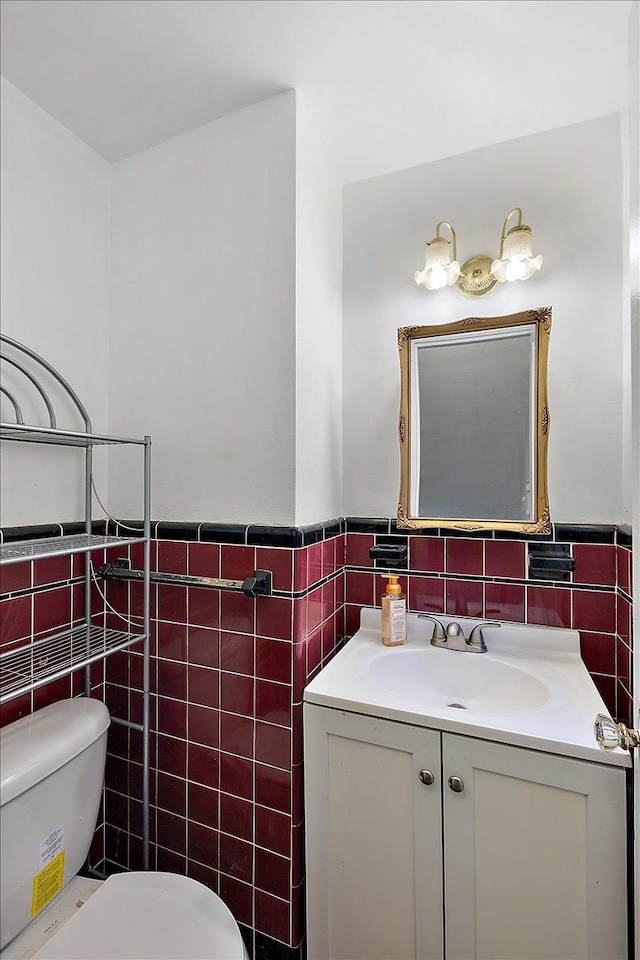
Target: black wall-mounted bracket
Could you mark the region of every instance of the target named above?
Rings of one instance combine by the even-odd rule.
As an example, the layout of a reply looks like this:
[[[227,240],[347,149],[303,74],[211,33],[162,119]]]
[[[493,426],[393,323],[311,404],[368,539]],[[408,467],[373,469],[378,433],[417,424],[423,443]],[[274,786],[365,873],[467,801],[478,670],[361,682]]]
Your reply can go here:
[[[407,565],[408,548],[406,544],[390,543],[378,543],[369,549],[369,557],[374,560],[377,566],[388,568],[402,568],[406,569]]]
[[[530,579],[549,580],[559,582],[571,580],[571,575],[575,568],[575,560],[571,557],[570,544],[543,543],[539,544],[528,544],[528,567]]]

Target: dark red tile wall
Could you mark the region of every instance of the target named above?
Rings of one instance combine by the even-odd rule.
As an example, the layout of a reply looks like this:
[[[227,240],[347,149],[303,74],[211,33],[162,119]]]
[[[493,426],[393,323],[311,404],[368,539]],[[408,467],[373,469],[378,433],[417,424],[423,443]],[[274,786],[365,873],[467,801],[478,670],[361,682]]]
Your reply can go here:
[[[344,638],[344,534],[298,549],[156,540],[153,567],[162,572],[242,579],[259,569],[272,570],[275,596],[250,599],[241,594],[198,588],[152,586],[152,747],[151,804],[152,868],[175,870],[200,880],[222,895],[239,922],[294,949],[301,944],[304,932],[302,765],[302,694],[307,681],[333,654]],[[115,727],[109,741],[105,807],[107,860],[134,870],[142,865],[140,805],[143,797],[138,735]],[[114,655],[107,662],[106,701],[114,715],[133,719],[142,701],[141,651],[133,650]],[[107,597],[118,609],[132,611],[137,585],[110,582]],[[139,568],[142,562],[140,547],[132,547],[131,566]]]
[[[163,540],[152,543],[152,568],[166,572],[241,579],[257,569],[272,570],[275,596],[249,599],[240,594],[191,587],[151,586],[151,809],[152,867],[181,872],[202,881],[221,895],[242,925],[295,950],[304,939],[304,892],[302,754],[302,701],[304,686],[358,627],[361,606],[377,604],[384,585],[368,554],[376,539],[373,534],[348,532],[306,547],[290,548]],[[631,710],[631,547],[604,543],[571,543],[575,570],[569,583],[548,584],[528,579],[525,541],[457,537],[408,535],[408,569],[399,575],[412,609],[574,627],[580,631],[582,655],[612,715],[629,723]],[[83,557],[75,557],[72,566],[67,559],[11,565],[0,570],[2,649],[63,628],[83,614]],[[113,723],[110,731],[103,811],[92,851],[93,862],[135,869],[142,867],[142,744],[140,732]],[[142,721],[142,652],[135,647],[92,667],[92,694],[106,701],[114,717]],[[3,724],[53,701],[83,692],[83,674],[61,680],[3,705],[0,717]],[[142,585],[111,581],[106,586],[108,602],[124,616],[141,616]],[[142,567],[142,546],[134,545],[127,554],[134,568]],[[95,593],[95,610],[103,610],[102,599]]]
[[[631,547],[611,543],[570,543],[575,568],[568,583],[547,583],[529,578],[527,567],[527,540],[451,536],[407,535],[408,568],[398,571],[401,585],[408,598],[408,608],[413,611],[508,620],[578,629],[580,633],[582,656],[611,714],[627,724],[631,722],[630,658],[632,647]],[[377,538],[371,533],[348,532],[346,540],[346,631],[349,636],[357,630],[361,606],[379,604],[384,584],[368,553]]]
[[[72,565],[70,557],[42,559],[36,562],[27,561],[0,567],[0,653],[65,630],[84,619],[84,583],[77,574],[77,565]],[[0,705],[0,727],[60,699],[74,696],[84,692],[84,670],[42,686],[34,691]],[[102,665],[96,665],[92,677],[92,695],[103,698],[104,690]]]

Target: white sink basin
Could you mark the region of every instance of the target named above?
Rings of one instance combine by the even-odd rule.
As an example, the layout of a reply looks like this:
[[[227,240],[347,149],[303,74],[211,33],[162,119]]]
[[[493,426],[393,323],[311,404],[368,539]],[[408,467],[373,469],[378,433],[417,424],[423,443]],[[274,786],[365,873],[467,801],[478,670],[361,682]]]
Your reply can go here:
[[[453,710],[480,710],[484,712],[498,713],[530,710],[541,706],[550,700],[550,690],[541,680],[520,668],[480,654],[460,653],[425,646],[421,649],[406,646],[396,650],[393,657],[382,655],[372,657],[369,666],[370,677],[376,684],[411,698],[423,698],[427,704],[438,703]]]
[[[619,749],[605,754],[598,746],[593,731],[596,714],[608,712],[581,658],[579,633],[573,630],[503,622],[500,629],[488,626],[484,631],[488,652],[472,653],[441,649],[430,644],[433,625],[414,614],[408,614],[408,642],[404,646],[389,648],[382,646],[379,608],[363,608],[360,629],[305,689],[304,702],[521,746],[611,764],[630,766],[630,753]],[[479,621],[456,617],[467,637]],[[445,626],[455,618],[437,615]]]

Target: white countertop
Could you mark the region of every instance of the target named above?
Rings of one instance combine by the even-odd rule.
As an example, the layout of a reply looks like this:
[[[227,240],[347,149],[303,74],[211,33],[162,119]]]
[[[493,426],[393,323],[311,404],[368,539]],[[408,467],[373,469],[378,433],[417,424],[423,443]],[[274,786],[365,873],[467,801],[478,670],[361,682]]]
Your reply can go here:
[[[407,615],[408,641],[404,646],[388,648],[381,643],[380,608],[362,608],[360,629],[305,689],[304,703],[319,705],[571,757],[619,766],[631,766],[630,754],[626,750],[602,751],[594,736],[594,723],[597,713],[609,713],[580,656],[578,631],[517,623],[503,622],[500,629],[488,627],[484,630],[488,651],[481,654],[440,649],[429,644],[434,624],[411,613]],[[480,621],[434,614],[446,625],[456,618],[468,636],[471,627]]]

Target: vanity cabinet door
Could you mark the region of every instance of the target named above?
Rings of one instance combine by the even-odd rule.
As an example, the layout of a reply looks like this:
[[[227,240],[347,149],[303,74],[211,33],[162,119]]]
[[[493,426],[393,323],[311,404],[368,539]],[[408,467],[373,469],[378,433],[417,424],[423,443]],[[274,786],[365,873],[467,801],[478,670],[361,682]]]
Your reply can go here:
[[[622,769],[451,735],[443,734],[443,765],[445,857],[445,954],[448,960],[557,960],[581,958],[616,960],[626,957],[626,896],[625,777]]]
[[[307,837],[308,960],[437,960],[442,957],[442,849],[440,733],[429,730],[305,704],[305,814]]]

